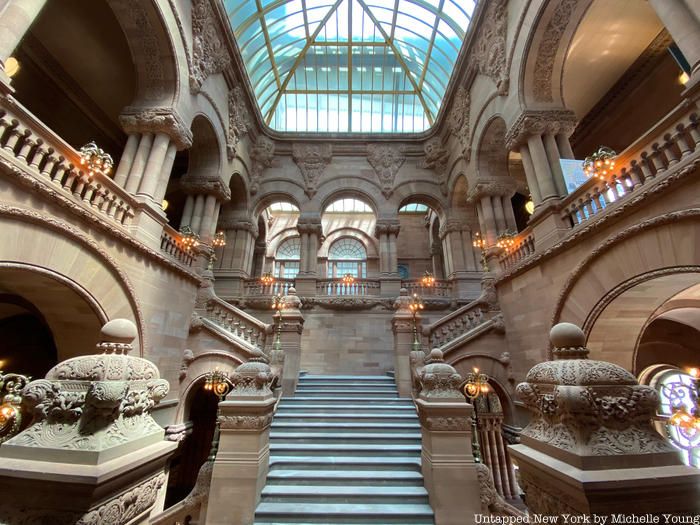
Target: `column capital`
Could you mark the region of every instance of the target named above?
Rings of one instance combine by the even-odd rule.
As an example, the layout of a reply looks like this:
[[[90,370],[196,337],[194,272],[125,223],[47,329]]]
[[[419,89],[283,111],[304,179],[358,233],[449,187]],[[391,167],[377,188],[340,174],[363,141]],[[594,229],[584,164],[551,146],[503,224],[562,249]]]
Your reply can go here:
[[[535,135],[541,135],[546,133],[555,134],[563,133],[570,136],[576,126],[578,121],[574,113],[567,109],[550,109],[548,110],[527,110],[523,111],[510,128],[506,134],[505,139],[506,146],[508,150],[514,150],[526,142],[528,137]]]
[[[448,219],[440,226],[439,231],[439,235],[440,239],[443,239],[450,233],[458,231],[471,231],[471,227],[466,220],[451,218],[453,219]]]
[[[383,220],[381,219],[376,221],[374,236],[378,237],[383,234],[395,235],[396,236],[400,233],[400,224],[398,220],[388,219]]]
[[[247,231],[257,238],[259,233],[257,225],[253,222],[249,220],[231,217],[220,217],[217,224],[218,229],[225,230],[232,230]]]
[[[482,179],[478,181],[469,192],[467,198],[467,202],[474,204],[485,196],[504,196],[510,198],[515,194],[517,187],[517,181],[509,177],[500,177],[492,179]]]
[[[127,134],[138,133],[163,133],[169,136],[176,146],[177,150],[183,150],[191,147],[193,138],[191,132],[174,108],[164,107],[147,108],[129,107],[125,107],[119,118],[122,127]]]
[[[305,234],[303,233],[314,235],[320,238],[323,236],[322,225],[320,217],[300,217],[297,222],[297,231],[301,234]]]
[[[196,194],[213,195],[222,203],[229,201],[231,198],[231,191],[221,178],[211,179],[205,179],[194,177],[185,176],[180,182],[181,189],[187,194],[198,195]]]

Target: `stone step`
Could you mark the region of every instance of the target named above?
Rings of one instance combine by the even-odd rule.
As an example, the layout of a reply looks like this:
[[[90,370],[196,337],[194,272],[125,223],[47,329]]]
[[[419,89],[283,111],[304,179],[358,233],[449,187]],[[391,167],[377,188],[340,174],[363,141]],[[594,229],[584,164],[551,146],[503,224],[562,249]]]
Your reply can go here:
[[[394,379],[386,375],[310,375],[306,374],[299,377],[299,382],[329,381],[346,382],[361,381],[384,382],[394,383]]]
[[[406,443],[415,444],[421,444],[421,435],[419,432],[403,433],[359,433],[345,432],[341,433],[337,432],[287,432],[277,431],[273,429],[270,434],[270,439],[272,443],[282,442],[293,443],[350,443],[357,442],[365,444],[387,444],[391,443],[398,444]]]
[[[337,433],[343,433],[347,432],[354,433],[364,433],[368,434],[377,433],[401,433],[409,431],[420,431],[420,425],[417,420],[410,422],[329,422],[306,421],[302,422],[290,420],[281,421],[275,417],[271,425],[271,431],[274,432],[278,430],[305,432],[309,434],[332,432]]]
[[[268,484],[279,485],[306,485],[326,483],[358,486],[367,485],[413,486],[423,486],[423,478],[420,472],[407,470],[386,470],[378,471],[356,470],[328,470],[322,469],[316,470],[276,469],[269,472],[267,480]]]
[[[420,444],[347,444],[330,444],[286,443],[270,443],[270,450],[272,455],[279,456],[288,456],[309,455],[326,457],[341,456],[398,457],[416,457],[420,455],[421,449]]]
[[[362,404],[340,403],[336,404],[322,403],[309,403],[293,405],[279,403],[277,413],[283,413],[281,414],[301,412],[327,413],[342,412],[351,412],[355,413],[359,411],[366,413],[382,412],[403,413],[416,413],[416,408],[412,405],[393,405],[379,404],[378,402],[374,404]]]
[[[324,388],[309,388],[307,389],[297,389],[297,395],[307,397],[331,397],[335,396],[342,397],[349,397],[358,398],[371,396],[372,397],[379,397],[393,399],[400,399],[397,390],[388,390],[366,389],[368,388],[349,390],[345,390],[341,389],[335,390]]]
[[[295,501],[313,503],[347,503],[366,504],[370,503],[393,504],[426,504],[428,496],[426,488],[417,486],[344,486],[323,484],[325,485],[268,485],[262,490],[261,502],[287,502],[291,503]]]
[[[417,416],[415,413],[403,414],[397,414],[390,412],[358,413],[345,412],[322,414],[324,413],[306,412],[278,413],[274,417],[281,421],[288,421],[309,422],[314,421],[331,423],[332,422],[411,422],[417,421]]]
[[[421,457],[393,457],[359,456],[325,456],[303,455],[294,456],[290,455],[280,456],[270,455],[270,470],[279,468],[283,470],[317,470],[321,469],[332,470],[373,471],[377,470],[384,471],[388,470],[395,471],[410,471],[421,472]]]
[[[377,403],[394,406],[415,406],[411,399],[403,398],[371,397],[364,397],[318,396],[296,396],[294,397],[283,397],[280,402],[279,407],[283,406],[296,405],[308,403],[360,403],[369,405]]]
[[[396,390],[397,388],[393,381],[384,382],[376,381],[348,381],[344,382],[326,381],[313,381],[311,382],[299,382],[297,385],[297,390],[305,388],[328,388],[341,389],[372,388],[388,390]]]
[[[433,513],[431,507],[427,504],[409,504],[401,505],[332,503],[334,504],[314,503],[295,503],[261,502],[256,511],[256,524],[267,523],[313,523],[334,524],[342,522],[351,523],[373,523],[413,525],[414,524],[433,524]]]

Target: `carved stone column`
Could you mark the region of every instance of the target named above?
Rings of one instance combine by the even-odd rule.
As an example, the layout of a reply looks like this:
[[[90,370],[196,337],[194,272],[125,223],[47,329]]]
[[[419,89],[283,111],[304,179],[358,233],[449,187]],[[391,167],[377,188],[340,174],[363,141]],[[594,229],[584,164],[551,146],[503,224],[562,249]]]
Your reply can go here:
[[[449,218],[440,226],[439,235],[442,242],[445,265],[446,279],[453,281],[453,289],[455,297],[477,297],[480,288],[481,268],[479,257],[473,245],[473,235],[469,225],[465,220]]]
[[[164,431],[151,416],[151,411],[169,391],[168,382],[159,378],[159,371],[152,362],[128,354],[138,333],[135,325],[126,319],[114,319],[103,326],[97,353],[69,359],[53,367],[43,379],[32,381],[22,392],[25,404],[33,412],[34,420],[28,428],[0,447],[0,486],[3,496],[0,502],[0,523],[86,523],[149,524],[149,516],[161,512],[166,481],[166,462],[176,447],[175,443],[164,441]]]
[[[507,231],[515,231],[514,217],[512,209],[511,198],[515,194],[516,184],[514,180],[509,177],[499,177],[497,178],[479,180],[469,192],[468,201],[476,204],[481,228],[481,234],[489,246],[495,245],[499,235]]]
[[[314,296],[316,293],[316,281],[318,277],[318,253],[323,237],[321,221],[320,216],[307,216],[301,215],[297,222],[297,229],[299,233],[301,246],[300,261],[300,270],[295,280],[295,285],[297,289],[302,296]]]
[[[474,408],[465,401],[458,389],[463,379],[451,365],[445,364],[441,350],[433,350],[426,360],[426,365],[420,373],[420,384],[421,390],[416,402],[421,424],[422,442],[422,470],[431,505],[435,512],[435,525],[462,525],[481,512],[480,488],[471,446],[471,419]]]
[[[531,513],[563,516],[567,514],[607,516],[612,514],[641,515],[648,513],[692,513],[698,511],[697,503],[700,497],[700,471],[682,465],[678,452],[653,428],[651,423],[658,405],[658,397],[654,388],[639,385],[635,377],[619,366],[603,361],[588,360],[584,334],[577,326],[562,322],[551,329],[550,336],[553,347],[554,360],[538,364],[529,371],[525,382],[518,385],[517,392],[532,415],[530,423],[521,433],[521,444],[509,446],[512,457],[519,466],[520,484],[526,495],[526,502]]]
[[[215,233],[221,204],[229,201],[231,197],[231,192],[227,185],[219,178],[215,179],[203,179],[187,176],[181,182],[181,187],[188,196],[183,213],[181,224],[189,226],[195,234],[199,235],[201,243],[209,245]]]
[[[253,274],[253,260],[258,232],[257,225],[249,220],[226,216],[219,219],[217,228],[225,232],[226,240],[226,246],[216,249],[216,260],[214,268],[216,280],[216,289],[221,296],[243,295],[245,280],[251,278]]]
[[[46,3],[46,0],[7,0],[4,5],[0,4],[0,84],[9,85],[9,80],[4,71],[5,62],[13,53],[32,24],[36,19]]]
[[[280,311],[281,319],[281,345],[284,356],[284,366],[281,380],[283,395],[288,396],[292,396],[296,389],[299,375],[301,359],[301,338],[303,330],[304,318],[300,310],[302,304],[295,288],[291,287],[283,298],[285,307]],[[274,341],[276,336],[272,336]]]
[[[378,219],[375,226],[375,236],[379,241],[379,263],[380,285],[380,295],[387,297],[395,297],[399,295],[400,289],[400,277],[398,273],[397,238],[400,231],[400,225],[398,219]]]
[[[234,386],[224,402],[219,403],[220,442],[213,469],[205,522],[208,525],[253,525],[254,513],[267,477],[269,458],[269,428],[272,421],[276,399],[271,389],[274,378],[266,357],[260,352],[246,363],[239,366],[231,378]]]
[[[399,296],[394,303],[395,312],[392,318],[392,328],[394,339],[395,380],[400,397],[411,397],[412,393],[412,384],[411,365],[410,358],[413,347],[414,336],[413,333],[413,321],[412,314],[408,306],[411,300],[406,288],[401,288]],[[416,319],[418,339],[420,342],[422,332],[420,317]]]

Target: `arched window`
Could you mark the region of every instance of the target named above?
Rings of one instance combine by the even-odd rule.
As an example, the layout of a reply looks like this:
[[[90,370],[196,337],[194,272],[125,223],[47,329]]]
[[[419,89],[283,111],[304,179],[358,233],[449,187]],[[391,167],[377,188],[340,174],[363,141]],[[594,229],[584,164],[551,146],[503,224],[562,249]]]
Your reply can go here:
[[[350,274],[357,278],[366,278],[366,266],[367,254],[364,245],[359,241],[355,239],[346,237],[340,239],[333,243],[329,249],[328,256],[328,277],[333,278],[341,278],[345,275]]]
[[[293,279],[297,276],[300,266],[300,237],[293,237],[285,240],[278,246],[275,258],[275,273],[278,278]]]
[[[695,406],[693,395],[695,379],[690,375],[678,369],[674,368],[660,373],[652,380],[651,385],[658,391],[660,402],[658,411],[663,423],[663,433],[667,436],[671,443],[681,451],[684,462],[688,465],[700,468],[700,432],[693,429],[686,429],[671,424],[667,421],[674,412],[683,408],[690,413]]]

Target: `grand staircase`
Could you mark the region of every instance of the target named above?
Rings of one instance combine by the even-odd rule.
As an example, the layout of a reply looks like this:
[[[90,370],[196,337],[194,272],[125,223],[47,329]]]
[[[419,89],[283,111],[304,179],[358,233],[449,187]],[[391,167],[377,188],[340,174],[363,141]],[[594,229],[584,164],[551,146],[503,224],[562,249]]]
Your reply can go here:
[[[399,399],[393,378],[381,376],[315,376],[305,375],[300,378],[295,396],[282,399],[271,426],[270,445],[270,469],[255,518],[255,525],[314,524],[340,525],[351,524],[433,524],[433,514],[420,470],[421,428],[411,399]]]

